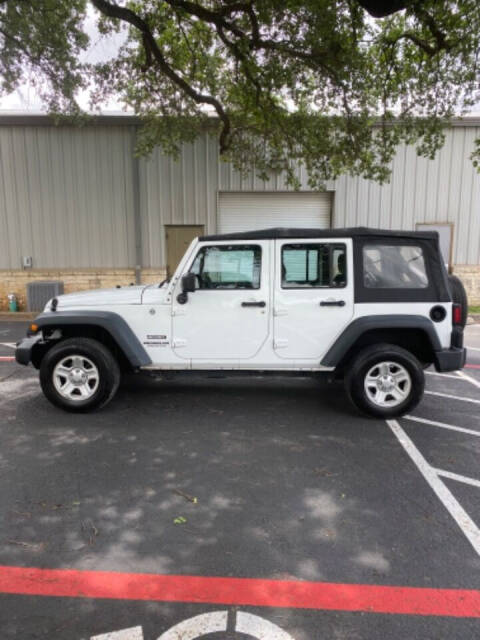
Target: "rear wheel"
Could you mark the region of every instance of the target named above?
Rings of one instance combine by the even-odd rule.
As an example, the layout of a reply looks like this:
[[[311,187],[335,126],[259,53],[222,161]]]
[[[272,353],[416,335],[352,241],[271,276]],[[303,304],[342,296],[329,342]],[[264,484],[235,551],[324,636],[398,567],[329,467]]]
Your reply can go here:
[[[88,338],[71,338],[60,342],[49,350],[42,360],[40,368],[40,381],[44,394],[54,405],[71,412],[86,412],[105,406],[113,397],[118,388],[120,381],[120,371],[117,361],[109,350],[98,341]]]
[[[348,373],[345,379],[346,390],[353,404],[361,411],[371,416],[384,418],[401,416],[414,408],[422,398],[424,389],[424,376],[422,365],[413,354],[395,345],[381,344],[367,347],[358,354],[350,364]]]

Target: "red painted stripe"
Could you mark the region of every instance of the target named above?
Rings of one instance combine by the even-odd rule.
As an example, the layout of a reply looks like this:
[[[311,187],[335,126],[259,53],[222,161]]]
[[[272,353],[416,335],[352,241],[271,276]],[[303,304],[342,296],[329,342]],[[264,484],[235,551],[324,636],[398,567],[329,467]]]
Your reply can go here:
[[[0,593],[46,596],[60,596],[84,598],[98,598],[176,602],[330,610],[372,612],[376,613],[468,617],[480,617],[480,590],[443,589],[312,582],[192,576],[185,576],[84,571],[69,569],[45,569],[2,566],[0,570]]]
[[[480,365],[478,364],[466,364],[465,363],[464,368],[475,369],[480,369]]]
[[[11,356],[0,356],[0,362],[11,362],[15,361],[15,357]]]

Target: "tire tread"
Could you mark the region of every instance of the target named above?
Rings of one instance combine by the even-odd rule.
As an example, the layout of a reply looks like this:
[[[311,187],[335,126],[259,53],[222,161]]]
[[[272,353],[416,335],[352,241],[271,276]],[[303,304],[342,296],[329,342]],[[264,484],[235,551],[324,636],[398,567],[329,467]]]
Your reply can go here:
[[[381,343],[366,347],[357,354],[350,363],[345,380],[345,386],[348,397],[357,409],[368,416],[379,418],[391,418],[398,417],[412,410],[420,401],[423,396],[425,380],[422,365],[412,353],[395,345]],[[412,389],[410,394],[404,402],[396,407],[388,407],[383,409],[370,403],[365,393],[364,386],[364,370],[371,367],[376,361],[385,360],[396,360],[408,369],[412,382]]]
[[[121,377],[120,369],[117,361],[109,349],[95,339],[80,337],[73,337],[61,341],[49,350],[42,360],[40,368],[40,384],[45,395],[52,404],[67,411],[77,413],[83,413],[104,407],[111,401],[119,386]],[[64,357],[69,353],[80,352],[94,360],[99,369],[100,377],[99,391],[83,403],[70,402],[58,394],[54,386],[52,379],[53,370],[59,359]]]

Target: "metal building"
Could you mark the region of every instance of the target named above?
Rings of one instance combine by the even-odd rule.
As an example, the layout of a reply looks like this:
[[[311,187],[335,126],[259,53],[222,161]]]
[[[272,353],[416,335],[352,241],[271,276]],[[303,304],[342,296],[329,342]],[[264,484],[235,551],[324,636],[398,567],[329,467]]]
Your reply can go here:
[[[455,122],[447,133],[446,144],[434,161],[418,157],[413,147],[400,147],[394,161],[390,184],[382,185],[348,175],[327,184],[326,192],[311,192],[304,171],[299,169],[300,192],[287,187],[284,174],[274,175],[267,181],[259,180],[253,172],[245,179],[219,158],[217,140],[206,134],[193,144],[185,145],[178,161],[163,155],[158,149],[148,158],[135,159],[133,152],[138,122],[130,116],[102,116],[89,125],[79,128],[67,125],[55,126],[47,116],[0,115],[0,308],[5,307],[6,294],[11,290],[23,296],[26,282],[38,279],[58,279],[65,282],[65,290],[160,279],[167,269],[172,271],[190,238],[199,234],[275,226],[336,227],[361,225],[397,229],[413,229],[428,224],[440,231],[446,258],[463,277],[473,299],[480,298],[480,178],[469,157],[479,134],[480,120],[469,118]]]

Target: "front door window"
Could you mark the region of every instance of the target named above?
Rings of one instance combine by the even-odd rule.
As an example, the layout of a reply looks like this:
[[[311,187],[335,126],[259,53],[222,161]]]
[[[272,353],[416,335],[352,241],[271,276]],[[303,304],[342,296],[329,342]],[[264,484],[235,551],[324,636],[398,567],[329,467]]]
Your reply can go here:
[[[198,289],[259,289],[261,272],[261,247],[256,245],[221,245],[203,247],[198,253],[192,266],[191,271],[197,275]]]

